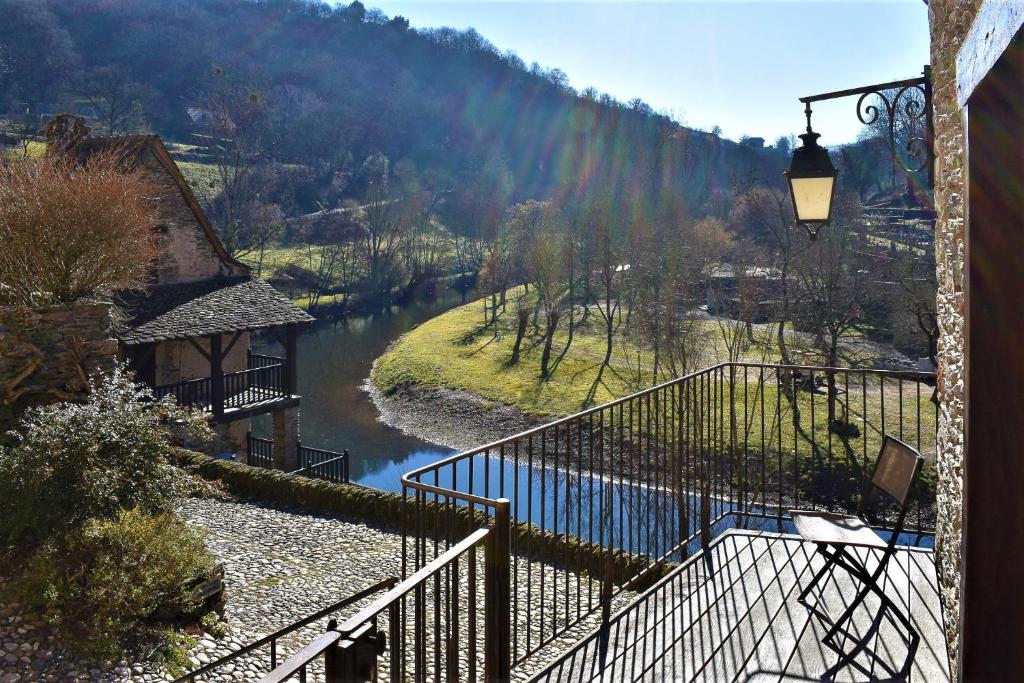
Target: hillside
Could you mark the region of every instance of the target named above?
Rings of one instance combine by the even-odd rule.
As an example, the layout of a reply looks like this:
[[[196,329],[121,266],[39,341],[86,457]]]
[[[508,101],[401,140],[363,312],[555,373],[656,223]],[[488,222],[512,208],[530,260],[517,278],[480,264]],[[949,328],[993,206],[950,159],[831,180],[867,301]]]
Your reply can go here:
[[[599,177],[638,196],[682,202],[691,215],[719,212],[738,185],[780,184],[788,150],[734,143],[711,134],[684,128],[639,102],[621,103],[590,90],[576,94],[560,70],[525,65],[514,53],[500,53],[474,30],[413,30],[402,17],[390,18],[357,2],[347,7],[295,0],[139,0],[129,3],[97,3],[85,0],[0,0],[0,43],[0,97],[6,111],[84,110],[100,130],[152,129],[175,141],[188,141],[209,116],[211,95],[226,82],[260,97],[259,155],[278,163],[293,165],[284,187],[276,189],[286,212],[303,212],[359,194],[358,171],[362,161],[380,153],[394,162],[404,159],[422,181],[486,194],[502,205],[531,198],[546,198],[579,177]],[[489,217],[463,205],[448,222],[476,224]]]

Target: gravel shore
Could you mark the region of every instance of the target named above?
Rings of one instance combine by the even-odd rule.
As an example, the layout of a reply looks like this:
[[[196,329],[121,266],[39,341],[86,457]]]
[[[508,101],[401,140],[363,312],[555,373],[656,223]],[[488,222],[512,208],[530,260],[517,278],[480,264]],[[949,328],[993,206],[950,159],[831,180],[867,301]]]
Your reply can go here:
[[[386,397],[368,379],[362,388],[370,395],[380,414],[381,421],[406,433],[431,443],[462,451],[514,435],[550,420],[530,418],[513,406],[495,402],[465,391],[455,389],[412,386],[406,387]]]

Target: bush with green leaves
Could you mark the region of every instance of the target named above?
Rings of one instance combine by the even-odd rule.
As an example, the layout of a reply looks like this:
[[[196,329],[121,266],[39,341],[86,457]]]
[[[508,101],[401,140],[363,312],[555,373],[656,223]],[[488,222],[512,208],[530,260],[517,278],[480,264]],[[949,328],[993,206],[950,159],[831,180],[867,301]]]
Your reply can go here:
[[[199,537],[173,516],[172,506],[185,485],[184,474],[167,460],[178,442],[208,439],[211,434],[202,416],[184,411],[169,400],[155,401],[149,391],[132,383],[130,375],[118,366],[109,375],[93,378],[87,400],[81,403],[58,403],[28,410],[7,445],[0,445],[0,552],[19,602],[30,605],[55,626],[73,651],[87,656],[109,658],[150,645],[175,641],[169,629],[183,617],[196,618],[198,605],[191,591],[193,584],[210,576],[215,565]]]
[[[197,579],[211,575],[214,564],[198,535],[169,513],[153,515],[136,508],[121,511],[111,518],[90,520],[66,534],[60,541],[42,546],[23,566],[15,586],[20,599],[33,607],[62,633],[63,639],[78,653],[97,658],[112,658],[127,650],[137,650],[141,645],[162,643],[168,625],[183,615],[193,615],[203,604],[193,595],[192,586]]]
[[[28,410],[16,431],[9,433],[11,446],[0,446],[0,545],[28,549],[62,535],[91,519],[111,519],[124,509],[137,509],[154,515],[169,509],[181,474],[165,460],[176,439],[183,435],[204,437],[210,431],[200,416],[186,412],[168,400],[154,401],[148,390],[132,383],[130,375],[117,366],[110,375],[93,378],[85,403],[57,403]]]

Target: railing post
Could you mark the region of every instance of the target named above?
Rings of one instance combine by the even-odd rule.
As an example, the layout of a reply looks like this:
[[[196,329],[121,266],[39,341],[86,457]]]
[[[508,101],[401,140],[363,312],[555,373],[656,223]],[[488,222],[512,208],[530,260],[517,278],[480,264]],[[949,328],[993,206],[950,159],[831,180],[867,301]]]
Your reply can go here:
[[[343,452],[344,459],[342,461],[342,478],[345,484],[350,482],[350,458],[348,449],[344,449]]]
[[[285,367],[284,387],[286,395],[290,395],[297,394],[297,330],[295,325],[288,325],[286,329],[286,339],[285,348],[286,352]]]
[[[496,500],[493,524],[485,545],[485,631],[484,635],[485,659],[485,682],[490,683],[502,683],[511,679],[511,607],[510,603],[511,587],[511,535],[510,500],[503,498]]]
[[[211,406],[214,416],[220,416],[224,414],[225,383],[223,369],[222,337],[218,333],[210,336],[210,347],[211,383],[210,389],[211,393]]]

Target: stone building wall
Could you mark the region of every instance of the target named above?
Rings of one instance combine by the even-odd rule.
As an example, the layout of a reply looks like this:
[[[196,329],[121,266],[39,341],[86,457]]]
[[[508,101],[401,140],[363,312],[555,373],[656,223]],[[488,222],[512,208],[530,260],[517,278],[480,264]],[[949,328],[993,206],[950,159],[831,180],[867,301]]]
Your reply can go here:
[[[198,280],[232,274],[230,266],[222,260],[207,236],[198,223],[195,215],[173,178],[156,157],[152,149],[146,149],[140,161],[146,177],[157,187],[159,194],[158,214],[161,225],[161,230],[156,279],[157,285]]]
[[[69,306],[43,309],[30,309],[23,307],[0,307],[0,427],[9,427],[23,408],[31,405],[81,397],[87,387],[88,378],[99,370],[110,369],[117,355],[118,346],[113,334],[110,303],[79,302]]]
[[[966,299],[965,206],[967,188],[964,161],[965,132],[963,114],[957,103],[956,80],[956,57],[980,4],[980,0],[932,0],[929,6],[931,30],[931,55],[935,136],[936,255],[938,288],[937,308],[940,325],[938,383],[940,403],[940,420],[938,434],[938,512],[936,542],[936,560],[952,671],[957,671],[957,635],[959,631],[959,604],[963,483],[965,380]]]

